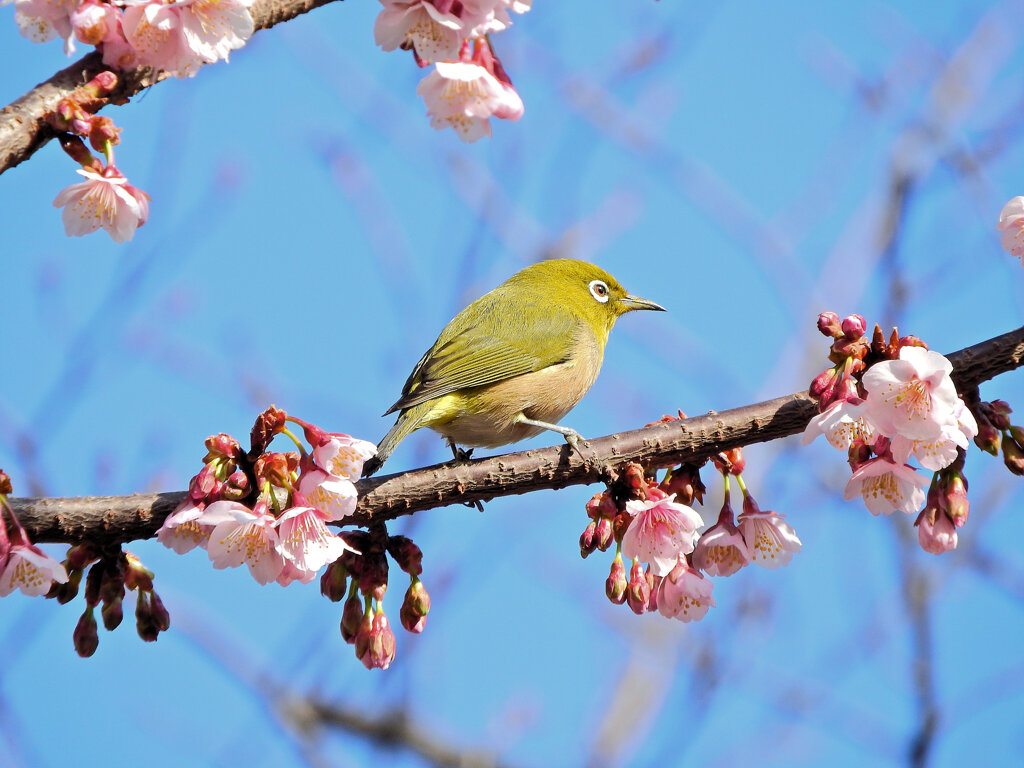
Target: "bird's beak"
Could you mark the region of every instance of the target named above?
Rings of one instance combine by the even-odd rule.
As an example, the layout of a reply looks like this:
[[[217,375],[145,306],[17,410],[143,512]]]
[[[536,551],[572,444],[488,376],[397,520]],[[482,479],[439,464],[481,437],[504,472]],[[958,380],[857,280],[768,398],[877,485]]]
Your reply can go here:
[[[643,298],[627,295],[620,300],[620,304],[624,307],[624,311],[644,310],[667,311],[664,307],[652,301]]]

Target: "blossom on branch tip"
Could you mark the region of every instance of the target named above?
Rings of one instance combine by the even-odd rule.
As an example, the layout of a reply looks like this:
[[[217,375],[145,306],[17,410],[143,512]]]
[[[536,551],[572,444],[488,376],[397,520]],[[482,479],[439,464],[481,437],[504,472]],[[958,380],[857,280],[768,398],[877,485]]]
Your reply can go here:
[[[178,554],[184,554],[198,546],[205,548],[214,526],[210,524],[202,524],[198,521],[204,511],[204,507],[198,504],[192,499],[187,497],[164,521],[157,533],[158,541]]]
[[[844,451],[848,450],[855,439],[859,439],[869,444],[873,441],[874,429],[865,416],[866,401],[840,400],[835,402],[824,411],[811,419],[804,431],[801,440],[802,444],[807,445],[822,433],[833,447]]]
[[[464,23],[452,6],[443,12],[431,0],[382,0],[383,7],[375,22],[374,29],[375,41],[384,51],[392,51],[400,47],[411,47],[419,59],[426,63],[457,59],[465,35]]]
[[[282,512],[277,521],[280,551],[302,575],[295,577],[304,582],[310,581],[320,569],[338,559],[346,551],[356,552],[344,539],[329,530],[325,523],[326,517],[320,510],[304,504],[305,499],[301,498],[301,494],[296,494],[297,500],[296,505]]]
[[[739,529],[735,524],[731,507],[724,505],[717,522],[701,535],[693,552],[693,563],[696,568],[713,576],[730,576],[751,562],[751,552]]]
[[[62,217],[67,236],[80,236],[91,233],[102,227],[114,241],[120,243],[131,240],[136,229],[146,223],[149,213],[149,195],[129,184],[126,178],[111,164],[101,173],[79,168],[78,173],[85,177],[86,181],[70,185],[59,193],[53,202],[54,207],[63,207]]]
[[[490,116],[517,121],[523,113],[522,101],[514,88],[501,82],[490,72],[479,64],[466,61],[453,62],[437,62],[433,71],[420,82],[417,92],[424,100],[432,126],[437,129],[452,127],[463,141],[474,142],[483,136],[491,136]]]
[[[849,500],[861,495],[867,508],[873,515],[888,514],[896,510],[911,514],[917,512],[924,504],[926,497],[924,486],[927,482],[925,478],[908,465],[897,463],[886,457],[876,457],[866,462],[854,471],[844,490],[844,499]]]
[[[674,502],[675,495],[659,499],[637,500],[626,501],[626,512],[633,516],[622,540],[622,551],[626,557],[649,563],[654,576],[663,576],[675,566],[679,555],[692,552],[698,536],[697,528],[703,525],[703,520],[697,512],[688,506]]]

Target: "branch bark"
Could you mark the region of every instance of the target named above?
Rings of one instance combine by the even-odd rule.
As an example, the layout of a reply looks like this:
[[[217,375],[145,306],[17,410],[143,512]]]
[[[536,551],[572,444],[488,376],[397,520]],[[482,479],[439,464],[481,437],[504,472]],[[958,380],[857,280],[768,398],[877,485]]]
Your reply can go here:
[[[18,99],[0,110],[0,174],[28,159],[57,134],[45,118],[56,109],[57,103],[100,73],[113,69],[102,64],[102,54],[93,51],[38,85]],[[256,30],[266,29],[310,11],[335,0],[256,0],[251,9]],[[123,104],[142,91],[168,77],[168,73],[147,68],[140,68],[127,72],[118,72],[119,86],[104,100],[104,104]]]
[[[610,479],[624,462],[637,461],[654,469],[686,462],[698,462],[722,450],[800,433],[815,413],[815,405],[806,393],[794,394],[735,409],[647,427],[582,442],[582,457],[565,445],[482,458],[459,464],[440,464],[411,471],[361,480],[357,485],[359,500],[355,516],[345,522],[360,525],[389,520],[422,510],[580,484],[590,484]],[[185,495],[185,491],[154,494],[58,498],[11,498],[12,505],[34,541],[74,543],[88,540],[104,546],[153,537],[165,518]],[[1024,366],[1024,327],[947,355],[954,367],[953,380],[961,394],[996,376]]]

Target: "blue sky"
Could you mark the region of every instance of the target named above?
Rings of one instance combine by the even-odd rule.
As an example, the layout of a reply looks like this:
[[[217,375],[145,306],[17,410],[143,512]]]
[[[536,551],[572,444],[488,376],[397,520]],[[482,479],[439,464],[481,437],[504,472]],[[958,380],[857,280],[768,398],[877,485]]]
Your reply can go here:
[[[51,200],[78,176],[54,144],[0,179],[4,295],[0,323],[7,367],[0,389],[0,461],[22,494],[74,495],[181,489],[200,466],[205,436],[222,430],[244,438],[256,413],[271,402],[327,428],[377,440],[392,423],[382,417],[415,361],[459,308],[530,262],[552,254],[593,260],[669,312],[626,315],[612,334],[599,382],[564,422],[589,437],[635,427],[669,412],[725,409],[802,389],[824,365],[827,343],[813,328],[818,311],[859,312],[949,352],[1021,325],[1024,270],[1000,248],[994,222],[1005,200],[1024,191],[1022,3],[819,3],[814,6],[542,0],[494,42],[526,104],[524,119],[471,146],[430,128],[414,89],[421,75],[407,55],[381,53],[371,38],[377,2],[336,3],[255,37],[246,48],[191,80],[165,82],[110,115],[124,130],[117,165],[153,198],[150,222],[125,246],[101,235],[66,239]],[[919,719],[912,677],[916,649],[904,599],[903,573],[926,582],[939,723],[929,764],[995,763],[1020,754],[1024,560],[1020,552],[1022,484],[976,450],[967,457],[973,508],[957,554],[937,559],[900,543],[912,520],[872,518],[860,505],[840,501],[847,465],[824,444],[801,448],[795,438],[749,449],[748,483],[763,506],[785,512],[805,545],[788,569],[748,570],[714,584],[717,607],[695,626],[631,615],[602,596],[610,557],[578,558],[588,488],[493,500],[484,514],[458,507],[427,512],[402,523],[425,551],[425,581],[435,603],[423,636],[398,633],[398,660],[388,673],[366,673],[337,633],[340,611],[310,587],[260,588],[245,573],[213,571],[200,552],[179,557],[150,541],[130,547],[156,574],[173,626],[154,646],[141,643],[128,626],[101,635],[97,655],[81,661],[70,646],[79,608],[14,596],[0,603],[0,765],[124,764],[142,757],[150,766],[317,765],[265,696],[310,693],[371,713],[405,706],[426,730],[456,747],[494,750],[510,765],[903,765]],[[8,6],[0,10],[0,51],[18,64],[0,69],[0,100],[7,103],[67,63],[57,43],[39,46],[21,39]],[[345,733],[322,733],[309,748],[330,765],[425,764],[404,752],[378,752]],[[444,444],[426,430],[405,441],[387,465],[394,471],[446,459]],[[913,180],[893,249],[883,248],[893,178]],[[1002,377],[981,391],[1024,409],[1020,373]],[[717,512],[718,486],[706,471],[711,497],[705,519]]]

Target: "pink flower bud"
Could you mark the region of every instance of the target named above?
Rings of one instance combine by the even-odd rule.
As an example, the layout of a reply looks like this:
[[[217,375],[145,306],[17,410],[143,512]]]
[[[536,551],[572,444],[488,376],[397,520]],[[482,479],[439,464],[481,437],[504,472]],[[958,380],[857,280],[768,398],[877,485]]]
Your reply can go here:
[[[123,602],[121,598],[104,604],[101,609],[101,616],[105,629],[111,631],[117,628],[123,620]]]
[[[812,382],[808,390],[809,395],[817,400],[827,391],[834,389],[838,374],[835,368],[828,368],[816,376]]]
[[[994,400],[989,404],[990,408],[990,419],[995,427],[1002,430],[1008,430],[1011,426],[1009,417],[1013,410],[1006,401],[1000,400]]]
[[[243,470],[237,470],[231,474],[223,484],[220,492],[221,498],[228,500],[239,501],[249,495],[250,491],[250,482],[248,477]]]
[[[94,564],[89,570],[86,580],[84,595],[85,600],[88,606],[94,606],[98,604],[100,599],[99,594],[104,571],[103,562],[101,561]]]
[[[230,435],[225,433],[218,433],[220,434],[210,436],[206,439],[204,444],[208,451],[207,455],[203,462],[208,462],[214,459],[219,459],[233,461],[238,460],[243,454],[241,447],[237,440]]]
[[[579,541],[581,556],[585,559],[597,549],[596,531],[597,527],[597,522],[591,520],[581,535]]]
[[[368,657],[373,627],[373,614],[364,612],[360,616],[360,621],[353,642],[356,656],[365,664],[364,658]]]
[[[853,314],[843,319],[841,326],[842,332],[847,339],[854,340],[859,340],[864,334],[866,330],[866,321],[864,317],[858,314]]]
[[[636,462],[628,462],[622,475],[622,479],[627,488],[633,492],[635,496],[642,496],[642,492],[647,488],[647,481],[644,468]]]
[[[373,618],[371,627],[366,637],[364,652],[359,656],[361,662],[369,669],[387,669],[395,657],[395,637],[390,627],[386,615],[379,610]],[[358,655],[361,647],[360,638],[364,636],[362,627],[356,641],[356,651]]]
[[[968,519],[970,505],[967,495],[967,490],[965,482],[959,475],[954,475],[946,484],[944,499],[944,505],[947,513],[956,527],[962,527]]]
[[[978,433],[973,440],[978,447],[994,456],[999,455],[1000,437],[1000,433],[988,420],[983,418],[978,420],[979,428]]]
[[[73,641],[74,647],[79,656],[84,658],[91,657],[95,652],[98,646],[98,632],[97,623],[94,616],[94,610],[92,606],[88,606],[81,616],[73,633]]]
[[[594,540],[598,549],[603,552],[607,550],[614,540],[614,533],[612,521],[607,518],[601,518],[597,523]]]
[[[421,581],[417,579],[413,579],[406,593],[400,613],[400,621],[406,630],[413,633],[419,633],[423,631],[430,606],[430,597]]]
[[[422,551],[412,540],[404,536],[393,536],[388,539],[387,550],[402,570],[411,576],[418,576],[422,574]]]
[[[638,561],[633,561],[626,593],[626,600],[631,610],[639,616],[648,610],[651,588],[646,573]]]
[[[824,336],[829,337],[836,338],[841,335],[840,321],[836,312],[828,311],[820,314],[817,320],[817,328]]]
[[[609,575],[606,581],[606,595],[611,602],[618,605],[622,604],[626,599],[626,592],[628,584],[624,563],[621,556],[617,556],[612,563]]]
[[[927,507],[920,514],[915,523],[918,529],[919,545],[927,552],[938,555],[951,550],[957,546],[958,540],[956,529],[947,515],[942,512],[931,507]]]

